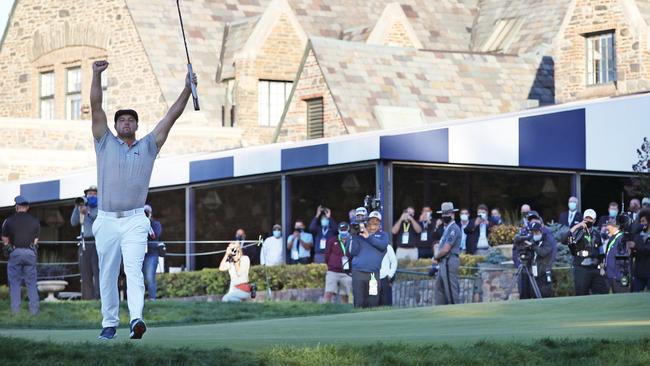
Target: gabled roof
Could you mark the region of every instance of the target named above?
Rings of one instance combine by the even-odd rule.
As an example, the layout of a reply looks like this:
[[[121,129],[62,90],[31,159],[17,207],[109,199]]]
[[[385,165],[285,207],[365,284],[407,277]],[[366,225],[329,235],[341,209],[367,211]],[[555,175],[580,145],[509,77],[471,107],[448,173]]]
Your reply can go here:
[[[251,35],[260,18],[258,15],[254,17],[246,18],[237,22],[227,23],[224,32],[223,40],[216,79],[218,81],[233,78],[235,70],[234,67],[234,57],[237,52],[243,48]]]
[[[191,2],[181,2],[190,55],[199,79],[199,97],[210,103],[202,103],[202,112],[205,116],[206,122],[213,123],[219,118],[223,91],[217,85],[215,79],[221,53],[224,29],[227,22],[234,22],[249,19],[243,23],[250,27],[253,18],[261,15],[272,0],[196,0]],[[165,0],[125,0],[167,103],[171,104],[178,96],[186,70],[186,64],[177,11],[173,1]],[[475,0],[402,0],[400,4],[424,48],[467,49],[470,39],[470,28],[476,14]],[[347,0],[287,0],[306,35],[339,38],[346,29],[375,24],[385,7],[396,0],[361,1],[351,2]],[[228,53],[240,46],[242,42],[235,41],[223,52]],[[247,33],[242,29],[237,35],[238,40]]]
[[[475,51],[495,51],[482,48],[496,32],[510,32],[514,34],[501,34],[505,39],[505,49],[497,50],[506,53],[520,54],[524,53],[536,52],[550,48],[556,35],[560,30],[562,22],[567,12],[572,0],[480,0],[478,16],[472,30],[472,36],[471,49]]]
[[[382,124],[377,117],[378,108],[397,107],[413,110],[420,110],[424,123],[502,113],[524,109],[536,105],[528,99],[536,99],[541,105],[553,103],[552,67],[545,65],[540,69],[542,58],[530,56],[526,57],[465,52],[433,51],[374,45],[321,38],[311,38],[307,53],[312,50],[344,122],[350,133],[381,128]]]

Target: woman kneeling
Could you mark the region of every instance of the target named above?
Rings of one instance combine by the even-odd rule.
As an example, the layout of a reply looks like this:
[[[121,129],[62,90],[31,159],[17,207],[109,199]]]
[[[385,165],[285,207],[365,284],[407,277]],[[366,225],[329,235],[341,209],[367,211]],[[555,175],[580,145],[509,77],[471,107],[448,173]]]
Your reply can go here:
[[[228,271],[230,278],[230,285],[228,293],[223,296],[222,301],[225,302],[239,302],[251,299],[251,288],[248,282],[249,278],[250,260],[248,256],[243,255],[240,244],[236,242],[232,242],[228,246],[219,267],[220,271],[224,272]]]

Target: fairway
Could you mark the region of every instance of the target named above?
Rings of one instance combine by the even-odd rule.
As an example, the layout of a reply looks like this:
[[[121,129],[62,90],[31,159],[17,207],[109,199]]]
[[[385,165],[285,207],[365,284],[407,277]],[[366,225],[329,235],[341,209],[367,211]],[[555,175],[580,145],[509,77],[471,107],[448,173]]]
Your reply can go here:
[[[277,345],[312,346],[320,344],[351,344],[362,345],[380,342],[388,343],[403,342],[420,344],[445,343],[456,345],[473,343],[483,340],[502,342],[512,341],[529,342],[542,338],[569,339],[587,338],[606,339],[637,339],[650,337],[650,293],[607,295],[460,305],[452,306],[386,310],[333,315],[329,315],[184,326],[151,327],[143,340],[136,343],[161,347],[184,347],[208,349],[215,347],[226,347],[245,350],[259,349]],[[95,341],[99,329],[75,330],[0,329],[0,335],[20,337],[57,342],[76,342]],[[118,342],[129,342],[127,328],[118,329]]]

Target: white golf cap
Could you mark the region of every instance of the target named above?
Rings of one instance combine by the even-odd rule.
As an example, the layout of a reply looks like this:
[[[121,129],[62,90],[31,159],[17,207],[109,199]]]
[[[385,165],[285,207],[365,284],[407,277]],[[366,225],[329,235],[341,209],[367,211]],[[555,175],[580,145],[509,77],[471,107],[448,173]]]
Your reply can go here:
[[[583,217],[589,217],[595,220],[597,218],[597,214],[596,214],[595,210],[591,209],[588,209],[584,211]]]
[[[361,215],[365,216],[367,215],[367,211],[366,208],[362,207],[358,207],[355,211],[355,215]]]
[[[144,207],[144,211],[152,213],[152,207],[150,205],[146,204]]]
[[[376,218],[381,221],[382,220],[382,216],[380,212],[376,211],[372,211],[369,215],[368,219],[375,218]]]

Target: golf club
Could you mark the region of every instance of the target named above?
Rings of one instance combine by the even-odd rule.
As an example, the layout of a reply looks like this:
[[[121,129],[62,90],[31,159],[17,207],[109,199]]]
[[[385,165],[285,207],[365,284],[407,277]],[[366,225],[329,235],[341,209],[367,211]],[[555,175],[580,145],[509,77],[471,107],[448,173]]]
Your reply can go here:
[[[198,97],[195,83],[192,80],[193,71],[192,66],[189,55],[186,38],[184,28],[180,6],[180,0],[177,0],[177,6],[183,38],[185,50],[186,51],[187,63],[188,72],[190,76],[191,91],[193,100],[194,110],[196,111],[200,110]]]

